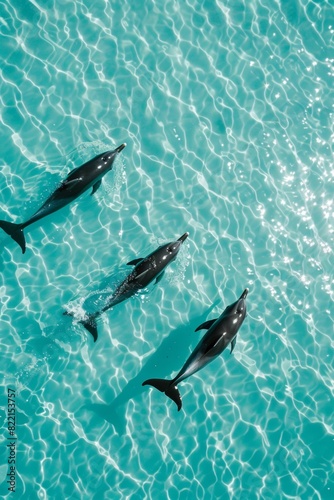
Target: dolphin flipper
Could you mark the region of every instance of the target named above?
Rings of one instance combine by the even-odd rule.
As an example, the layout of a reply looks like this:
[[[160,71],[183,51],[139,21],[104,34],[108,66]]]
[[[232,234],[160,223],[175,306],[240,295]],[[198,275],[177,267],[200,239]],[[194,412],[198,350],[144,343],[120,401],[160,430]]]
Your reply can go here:
[[[161,280],[163,277],[165,273],[165,271],[163,271],[156,279],[155,284],[158,284]]]
[[[232,354],[232,350],[233,351],[236,344],[236,335],[231,342],[231,347],[230,354]]]
[[[98,189],[101,186],[102,180],[100,180],[96,182],[93,186],[92,192],[91,195],[95,195],[94,194]]]
[[[174,401],[178,408],[179,412],[182,406],[182,402],[181,397],[176,385],[173,385],[171,380],[157,379],[149,379],[142,383],[143,386],[147,385],[151,385],[157,389],[161,392],[165,393],[168,397]]]
[[[144,259],[142,258],[137,258],[139,259],[135,259],[127,263],[127,265],[134,265],[134,266],[136,265]]]
[[[197,327],[195,331],[198,331],[202,329],[209,329],[213,324],[214,323],[217,321],[217,317],[216,319],[210,320],[209,320],[205,322],[199,326]]]
[[[0,228],[2,228],[12,239],[18,243],[22,250],[23,255],[24,254],[26,250],[26,244],[25,237],[23,231],[23,227],[22,229],[23,224],[18,224],[0,220]]]

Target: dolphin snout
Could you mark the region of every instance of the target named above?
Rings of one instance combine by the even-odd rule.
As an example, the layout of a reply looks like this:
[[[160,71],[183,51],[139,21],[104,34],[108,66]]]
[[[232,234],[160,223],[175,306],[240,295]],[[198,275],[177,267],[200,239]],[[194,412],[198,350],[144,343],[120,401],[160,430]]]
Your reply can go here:
[[[189,233],[187,232],[183,234],[177,241],[180,241],[182,243],[186,240],[189,235]]]
[[[247,295],[248,295],[249,289],[247,288],[243,291],[242,295],[241,295],[239,300],[244,299],[242,300],[246,299]]]
[[[116,153],[120,153],[126,146],[126,143],[124,143],[122,144],[114,150]]]

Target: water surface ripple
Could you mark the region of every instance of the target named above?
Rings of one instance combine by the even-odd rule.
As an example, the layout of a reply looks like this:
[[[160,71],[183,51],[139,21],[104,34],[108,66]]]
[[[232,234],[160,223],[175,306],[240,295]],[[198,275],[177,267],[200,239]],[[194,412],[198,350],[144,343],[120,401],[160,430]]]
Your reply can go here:
[[[333,400],[334,194],[333,125],[334,27],[333,6],[329,0],[179,1],[48,1],[15,2],[0,0],[0,123],[2,139],[0,178],[0,218],[17,222],[31,216],[69,171],[106,148],[128,143],[94,198],[87,195],[28,230],[26,255],[1,231],[0,282],[2,381],[0,418],[5,431],[0,439],[0,494],[7,497],[7,387],[17,389],[17,492],[21,498],[122,499],[279,499],[288,498],[329,500],[333,498]],[[65,307],[82,308],[110,291],[130,260],[146,255],[157,246],[186,232],[191,234],[161,283],[109,311],[100,319],[97,344],[81,325],[62,315]],[[241,328],[233,355],[226,353],[179,386],[184,400],[181,413],[163,394],[140,385],[146,378],[175,376],[203,333],[193,331],[206,320],[214,318],[248,286],[248,316]]]

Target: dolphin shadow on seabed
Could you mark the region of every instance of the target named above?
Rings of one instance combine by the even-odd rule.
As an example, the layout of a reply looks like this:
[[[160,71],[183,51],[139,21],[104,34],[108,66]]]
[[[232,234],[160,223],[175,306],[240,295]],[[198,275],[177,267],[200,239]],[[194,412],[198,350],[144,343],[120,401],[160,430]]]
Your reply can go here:
[[[195,330],[199,324],[203,323],[211,312],[222,300],[218,299],[204,313],[192,319],[188,324],[180,326],[170,333],[148,360],[137,376],[130,380],[119,395],[109,404],[90,404],[84,405],[83,409],[92,411],[99,417],[112,424],[115,428],[117,434],[122,435],[126,433],[126,420],[125,411],[119,411],[122,407],[127,405],[128,401],[147,391],[147,389],[141,385],[153,373],[158,376],[164,377],[175,371],[179,370],[183,362],[189,355],[189,346],[193,343],[197,343],[199,339]],[[168,363],[164,362],[168,357]]]

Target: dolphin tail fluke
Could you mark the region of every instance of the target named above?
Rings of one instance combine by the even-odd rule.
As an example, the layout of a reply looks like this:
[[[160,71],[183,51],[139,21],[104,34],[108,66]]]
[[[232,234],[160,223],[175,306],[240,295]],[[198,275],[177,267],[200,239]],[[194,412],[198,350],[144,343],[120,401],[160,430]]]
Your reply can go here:
[[[78,322],[81,324],[91,333],[94,339],[94,342],[96,342],[98,335],[97,324],[96,319],[97,315],[93,314],[89,315],[88,315],[87,319],[81,320]],[[72,312],[65,311],[63,314],[69,316],[73,316]]]
[[[142,383],[143,386],[147,385],[151,385],[157,389],[161,392],[165,393],[168,397],[174,401],[178,408],[178,411],[180,411],[182,404],[181,396],[178,390],[176,385],[172,384],[172,380],[156,379],[149,379]]]
[[[94,315],[89,315],[87,319],[85,320],[80,321],[80,322],[92,335],[94,339],[94,341],[95,343],[98,337],[97,323],[95,318],[97,317]]]
[[[24,254],[26,250],[26,244],[25,237],[23,231],[23,224],[18,224],[0,220],[0,228],[2,228],[12,239],[18,243],[22,250],[23,255]]]

